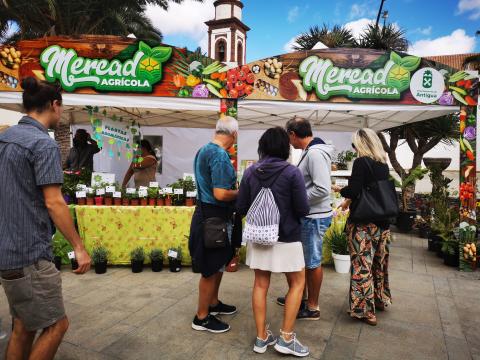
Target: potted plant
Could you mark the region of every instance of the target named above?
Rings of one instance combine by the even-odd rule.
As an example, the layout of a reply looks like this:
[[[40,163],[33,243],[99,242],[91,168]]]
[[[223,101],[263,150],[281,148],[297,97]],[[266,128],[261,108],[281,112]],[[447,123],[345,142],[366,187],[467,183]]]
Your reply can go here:
[[[150,252],[149,256],[151,261],[152,269],[153,272],[160,272],[163,268],[163,253],[161,249],[154,249]]]
[[[172,202],[174,206],[184,206],[185,204],[185,195],[183,183],[183,179],[179,179],[178,181],[169,186],[173,187],[172,188],[174,192],[173,199],[172,197]]]
[[[180,272],[181,270],[182,251],[180,247],[176,248],[173,248],[169,249],[169,256],[168,254],[169,266],[170,272]]]
[[[194,206],[195,204],[195,197],[189,196],[187,195],[194,193],[196,190],[195,182],[193,181],[192,177],[189,176],[184,179],[183,183],[183,187],[185,196],[185,205],[188,206]]]
[[[113,193],[109,192],[106,192],[104,196],[104,204],[107,206],[112,206],[113,204]]]
[[[133,250],[132,250],[130,254],[131,258],[131,268],[133,273],[139,273],[143,271],[144,262],[145,258],[145,253],[143,248],[142,247],[138,247]]]
[[[436,252],[438,257],[444,258],[445,251],[457,251],[453,248],[458,248],[458,243],[453,245],[454,237],[454,231],[458,225],[459,215],[458,209],[449,206],[447,202],[441,200],[433,201],[432,229],[437,235],[433,236],[434,242],[434,249]]]
[[[80,198],[76,198],[77,202],[77,205],[81,206],[86,205],[86,197],[82,197]]]
[[[459,267],[459,241],[453,235],[443,239],[442,248],[443,256],[445,265],[453,267]]]
[[[95,271],[96,274],[102,274],[106,273],[107,269],[108,257],[108,250],[105,248],[101,246],[94,248],[92,254],[92,259],[94,263]]]
[[[148,201],[148,205],[150,206],[154,206],[156,205],[156,201],[158,197],[158,188],[154,187],[150,187],[147,189]]]
[[[165,195],[163,193],[159,193],[158,195],[157,202],[157,206],[164,206],[165,204]]]
[[[338,152],[336,162],[335,164],[336,170],[347,170],[347,166],[346,161],[344,156],[344,152],[343,151],[339,153]]]
[[[72,251],[72,247],[66,240],[64,237],[57,234],[53,236],[52,241],[52,247],[54,258],[54,263],[56,268],[60,271],[62,264],[68,264],[69,262],[68,256],[68,252]]]
[[[130,206],[139,206],[139,198],[138,193],[133,193],[135,194],[130,194]]]
[[[148,204],[147,196],[143,194],[138,194],[138,196],[140,200],[140,206],[147,206]]]
[[[342,232],[332,231],[331,235],[330,233],[331,238],[330,242],[331,242],[332,255],[334,262],[335,269],[337,273],[348,273],[350,270],[351,263],[348,246],[348,241],[346,233]]]
[[[357,157],[356,153],[349,150],[348,150],[344,152],[344,158],[346,163],[347,169],[351,171],[353,166],[353,162],[356,157]]]
[[[122,192],[122,206],[129,206],[130,204],[130,198],[131,198],[130,194],[127,194],[125,189],[122,189],[121,194]]]
[[[91,189],[90,188],[87,192],[86,205],[91,206],[93,206],[95,203],[94,199],[95,197],[95,192]]]
[[[164,200],[165,207],[166,206],[172,206],[172,199],[171,194],[166,194]]]
[[[420,166],[410,172],[409,175],[400,181],[395,180],[395,185],[401,189],[402,196],[401,197],[401,204],[400,211],[398,216],[396,225],[399,230],[403,232],[411,232],[416,216],[416,209],[410,209],[408,205],[408,201],[409,197],[407,196],[408,192],[407,189],[411,187],[418,180],[422,179],[429,170],[423,169]]]
[[[421,216],[417,216],[414,223],[414,227],[418,230],[419,237],[422,238],[427,238],[429,237],[430,227],[429,222],[426,218]]]
[[[104,203],[104,198],[105,194],[103,184],[101,184],[99,185],[94,187],[95,195],[95,205],[98,206],[102,206]]]

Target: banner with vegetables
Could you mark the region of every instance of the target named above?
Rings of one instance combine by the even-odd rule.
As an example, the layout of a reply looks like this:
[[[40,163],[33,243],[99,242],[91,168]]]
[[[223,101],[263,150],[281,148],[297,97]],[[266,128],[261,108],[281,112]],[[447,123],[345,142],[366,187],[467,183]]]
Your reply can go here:
[[[459,231],[460,245],[460,268],[464,270],[472,270],[476,268],[479,260],[477,256],[476,245],[476,234],[477,218],[476,207],[477,203],[476,194],[476,173],[477,123],[477,108],[473,106],[463,106],[459,115],[460,119],[460,137],[459,141],[460,145],[460,190],[459,194],[460,204],[460,227]]]
[[[478,100],[478,75],[467,71],[457,71],[439,63],[406,54],[363,49],[330,49],[291,53],[262,59],[236,68],[232,68],[207,57],[198,50],[194,52],[170,46],[127,38],[88,35],[76,37],[48,37],[35,40],[24,40],[12,45],[0,45],[0,91],[21,91],[20,82],[26,75],[49,81],[59,81],[65,91],[74,93],[136,95],[171,97],[216,98],[318,102],[412,104],[464,105],[475,106]]]

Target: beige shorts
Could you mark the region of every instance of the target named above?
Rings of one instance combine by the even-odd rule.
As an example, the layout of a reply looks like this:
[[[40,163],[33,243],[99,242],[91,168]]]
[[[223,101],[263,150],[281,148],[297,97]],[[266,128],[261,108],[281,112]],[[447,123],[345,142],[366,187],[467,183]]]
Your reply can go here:
[[[44,329],[56,323],[66,316],[63,302],[61,273],[57,270],[52,262],[44,260],[40,260],[35,264],[22,269],[3,271],[1,273],[1,282],[9,303],[11,315],[15,318],[21,319],[27,331],[35,331]]]

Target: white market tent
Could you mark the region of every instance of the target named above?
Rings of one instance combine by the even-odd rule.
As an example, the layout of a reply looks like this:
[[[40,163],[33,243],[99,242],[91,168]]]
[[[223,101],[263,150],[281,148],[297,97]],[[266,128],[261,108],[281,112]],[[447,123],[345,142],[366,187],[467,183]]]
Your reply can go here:
[[[455,106],[425,105],[388,105],[380,104],[331,103],[252,100],[238,100],[238,117],[241,129],[248,129],[253,130],[264,129],[274,126],[284,126],[286,121],[295,115],[307,118],[311,120],[315,128],[324,131],[353,131],[362,127],[369,127],[377,131],[453,113],[460,109]],[[126,116],[134,119],[143,126],[179,127],[188,128],[213,128],[218,118],[219,100],[213,99],[134,96],[100,95],[70,94],[63,94],[63,102],[65,107],[64,120],[71,125],[89,124],[89,118],[84,106],[109,107],[109,115]],[[21,92],[0,92],[0,107],[11,111],[21,111]]]

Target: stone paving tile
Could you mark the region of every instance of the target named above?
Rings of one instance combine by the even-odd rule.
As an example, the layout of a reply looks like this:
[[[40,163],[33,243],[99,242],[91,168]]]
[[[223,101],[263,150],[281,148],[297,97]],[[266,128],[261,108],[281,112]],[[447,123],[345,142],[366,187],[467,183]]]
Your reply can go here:
[[[186,267],[179,273],[170,273],[167,269],[160,273],[154,273],[147,267],[142,274],[132,274],[128,267],[111,267],[105,275],[96,275],[93,271],[83,276],[77,276],[65,267],[62,273],[65,304],[71,325],[55,359],[194,359],[284,359],[272,348],[260,356],[252,351],[255,329],[251,307],[251,292],[254,276],[253,271],[243,266],[237,273],[224,275],[220,296],[222,302],[237,305],[238,314],[221,317],[233,327],[229,333],[216,335],[196,332],[191,329],[191,322],[196,310],[199,276]],[[389,359],[393,360],[414,359],[480,359],[480,309],[477,305],[480,300],[480,273],[462,273],[443,265],[442,260],[426,250],[426,240],[415,238],[407,234],[394,234],[391,250],[390,280],[394,304],[385,312],[378,314],[379,323],[377,327],[371,327],[349,318],[347,314],[349,276],[335,273],[333,267],[326,265],[320,301],[321,321],[297,321],[296,330],[299,339],[311,348],[311,359]],[[276,334],[281,326],[284,309],[275,303],[276,297],[285,295],[287,288],[285,277],[280,274],[273,274],[268,297],[267,318],[271,328]],[[0,315],[5,330],[10,324],[8,306],[4,293],[0,290]],[[0,353],[5,352],[6,342],[1,341]]]

